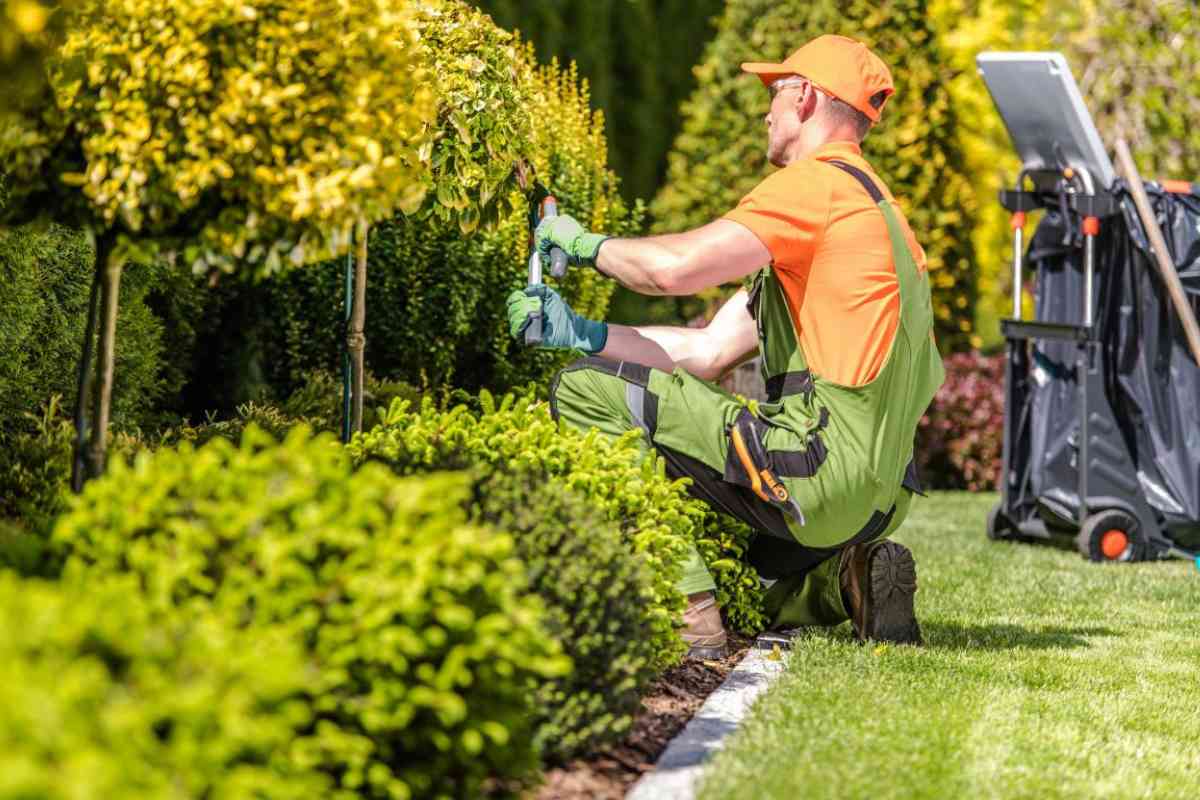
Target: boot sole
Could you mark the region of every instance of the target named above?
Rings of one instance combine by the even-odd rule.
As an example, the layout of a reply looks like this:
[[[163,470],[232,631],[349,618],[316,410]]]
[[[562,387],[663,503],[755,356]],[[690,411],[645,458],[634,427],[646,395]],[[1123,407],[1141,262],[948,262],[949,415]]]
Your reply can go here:
[[[695,660],[719,660],[724,658],[727,654],[727,644],[722,644],[718,645],[690,645],[684,659]]]
[[[915,561],[909,549],[890,541],[884,541],[871,553],[869,564],[869,601],[865,638],[872,641],[902,644],[922,644],[922,635],[915,615],[914,600],[917,584]]]

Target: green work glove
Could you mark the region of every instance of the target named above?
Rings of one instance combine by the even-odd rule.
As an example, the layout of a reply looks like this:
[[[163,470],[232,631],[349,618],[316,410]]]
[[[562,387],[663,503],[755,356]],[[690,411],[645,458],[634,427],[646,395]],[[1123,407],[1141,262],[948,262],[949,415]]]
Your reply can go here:
[[[575,349],[590,353],[600,352],[606,344],[608,332],[607,323],[586,319],[576,314],[557,292],[542,283],[511,292],[507,299],[510,333],[514,338],[522,339],[531,312],[541,309],[543,316],[543,348],[562,349]]]
[[[535,229],[536,246],[544,261],[548,260],[552,247],[558,247],[566,253],[569,265],[585,264],[594,266],[596,257],[601,244],[610,237],[603,234],[586,232],[579,222],[567,214],[544,218]]]

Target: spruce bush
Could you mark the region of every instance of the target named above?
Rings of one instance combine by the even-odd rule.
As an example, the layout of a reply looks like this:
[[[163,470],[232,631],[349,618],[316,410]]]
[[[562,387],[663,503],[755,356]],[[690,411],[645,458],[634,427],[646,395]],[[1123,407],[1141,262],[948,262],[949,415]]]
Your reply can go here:
[[[765,116],[769,98],[757,78],[740,72],[742,61],[779,61],[811,39],[826,33],[841,33],[866,42],[889,64],[897,89],[879,124],[864,140],[864,154],[891,188],[928,256],[939,345],[948,350],[969,346],[973,320],[976,262],[970,236],[976,203],[960,151],[958,114],[943,83],[946,66],[923,0],[847,0],[782,0],[730,0],[696,71],[699,86],[683,106],[683,128],[669,156],[667,181],[650,208],[658,231],[676,231],[702,225],[730,210],[767,172]]]
[[[378,463],[353,472],[348,454],[329,436],[313,437],[302,425],[278,445],[263,432],[247,428],[238,447],[220,436],[196,451],[189,445],[139,455],[130,466],[115,462],[103,478],[92,482],[55,528],[55,538],[72,552],[63,577],[90,582],[109,573],[136,574],[152,607],[170,615],[183,609],[209,609],[251,631],[282,626],[304,646],[311,668],[305,698],[314,721],[297,740],[292,751],[330,776],[341,796],[380,798],[474,797],[487,782],[520,780],[537,767],[531,728],[531,684],[564,674],[569,665],[541,627],[541,603],[524,593],[524,571],[510,537],[468,523],[462,507],[470,490],[466,478],[446,473],[402,481]]]
[[[239,631],[211,614],[154,615],[140,597],[137,581],[126,577],[67,587],[0,574],[0,755],[0,799],[70,800],[84,796],[118,800],[166,800],[184,797],[265,797],[300,800],[329,794],[330,780],[310,767],[292,745],[295,731],[309,726],[312,709],[303,697],[314,675],[296,644],[280,632],[261,628]]]
[[[0,229],[0,429],[26,429],[24,414],[34,412],[50,395],[59,394],[73,405],[95,255],[84,233],[57,225],[39,226],[29,225]],[[186,360],[190,343],[153,312],[161,296],[171,289],[171,279],[160,266],[131,267],[121,287],[120,338],[116,353],[116,377],[113,393],[113,426],[127,428],[153,423],[158,403],[182,385],[182,374],[174,369],[175,358]],[[168,342],[177,348],[171,359],[164,356]]]

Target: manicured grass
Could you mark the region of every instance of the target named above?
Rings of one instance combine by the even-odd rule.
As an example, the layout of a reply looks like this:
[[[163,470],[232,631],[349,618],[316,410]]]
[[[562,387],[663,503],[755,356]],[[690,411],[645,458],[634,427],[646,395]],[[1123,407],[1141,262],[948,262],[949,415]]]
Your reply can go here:
[[[759,701],[746,722],[706,771],[701,798],[969,798],[982,797],[1077,798],[1106,797],[1200,798],[1200,572],[1186,562],[1121,565],[1089,564],[1073,551],[986,541],[984,518],[996,496],[944,492],[918,503],[898,538],[915,552],[919,574],[918,611],[927,644],[924,648],[860,646],[852,641],[848,625],[813,632],[798,642],[784,675]]]

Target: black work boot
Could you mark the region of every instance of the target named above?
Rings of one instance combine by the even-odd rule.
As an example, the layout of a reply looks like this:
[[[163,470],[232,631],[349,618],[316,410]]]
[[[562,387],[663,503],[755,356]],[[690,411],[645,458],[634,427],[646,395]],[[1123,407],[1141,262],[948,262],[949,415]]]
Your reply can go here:
[[[914,610],[914,597],[917,587],[915,561],[909,549],[889,539],[847,547],[842,550],[839,574],[842,597],[857,639],[902,644],[922,644],[922,638]]]
[[[689,647],[686,658],[697,659],[720,659],[726,655],[727,638],[713,591],[688,595],[688,605],[683,618],[685,629],[680,636]]]

